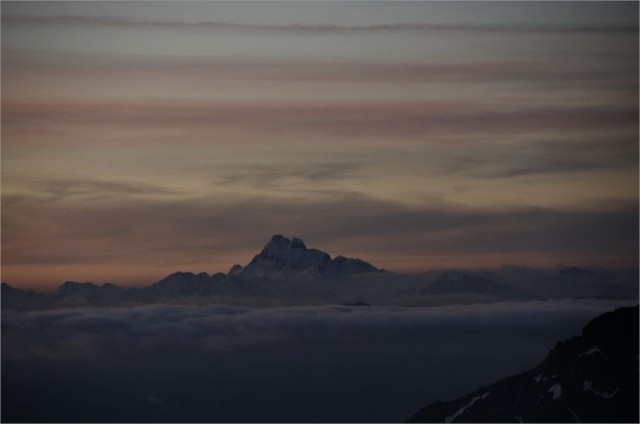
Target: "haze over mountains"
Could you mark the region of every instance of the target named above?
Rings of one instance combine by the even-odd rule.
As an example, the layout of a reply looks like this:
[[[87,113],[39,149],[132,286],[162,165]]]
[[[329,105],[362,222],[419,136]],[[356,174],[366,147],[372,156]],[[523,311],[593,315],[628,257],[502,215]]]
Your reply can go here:
[[[15,288],[6,283],[2,283],[2,308],[19,310],[88,306],[118,306],[157,303],[186,303],[200,304],[219,303],[258,306],[355,303],[415,306],[454,303],[467,303],[509,300],[580,298],[637,299],[638,292],[633,273],[625,275],[612,275],[607,272],[570,267],[553,272],[522,267],[507,267],[493,272],[473,270],[447,270],[424,275],[400,275],[380,269],[362,259],[339,256],[332,257],[327,253],[315,248],[308,248],[302,239],[275,235],[247,265],[234,265],[228,273],[176,272],[147,287],[126,288],[111,284],[98,285],[88,282],[67,281],[51,293],[36,293]]]

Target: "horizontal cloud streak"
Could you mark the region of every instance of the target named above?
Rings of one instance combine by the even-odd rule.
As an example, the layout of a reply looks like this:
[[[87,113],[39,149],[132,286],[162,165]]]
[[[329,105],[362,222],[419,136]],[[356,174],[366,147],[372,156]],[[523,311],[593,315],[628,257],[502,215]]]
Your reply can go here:
[[[484,104],[462,104],[437,102],[385,104],[304,103],[282,104],[228,104],[220,103],[206,104],[173,102],[169,106],[162,101],[143,104],[122,103],[118,104],[86,104],[3,103],[3,121],[10,131],[31,127],[47,130],[63,127],[70,131],[76,126],[91,125],[107,125],[123,127],[151,126],[155,128],[183,126],[265,131],[311,132],[329,135],[351,135],[424,136],[455,132],[461,135],[467,132],[490,132],[497,134],[512,132],[558,130],[635,130],[638,125],[637,107],[591,106],[528,108],[519,110],[489,109]]]
[[[478,178],[499,178],[551,174],[561,175],[584,171],[615,169],[624,169],[637,170],[638,142],[634,139],[627,139],[619,140],[609,139],[605,144],[600,137],[594,140],[543,142],[521,143],[516,146],[496,146],[486,145],[479,151],[470,150],[452,155],[438,167],[438,172],[446,174],[465,174]]]
[[[638,25],[631,25],[583,24],[566,25],[534,24],[529,23],[507,24],[441,23],[402,23],[355,26],[349,26],[314,24],[298,24],[276,25],[236,23],[228,22],[204,21],[189,22],[169,21],[153,21],[119,17],[73,16],[50,16],[4,15],[2,21],[6,24],[48,25],[89,25],[146,28],[160,28],[181,30],[190,29],[233,30],[243,30],[272,32],[317,33],[340,33],[406,31],[472,32],[489,33],[558,33],[562,34],[581,33],[629,33],[638,32]]]
[[[214,60],[198,59],[161,59],[152,57],[136,59],[126,56],[115,55],[107,60],[103,58],[79,55],[51,55],[7,49],[3,58],[3,70],[20,78],[25,72],[48,79],[75,77],[111,79],[118,75],[127,78],[142,78],[152,72],[155,80],[164,76],[174,81],[195,78],[204,81],[227,80],[250,81],[280,81],[293,83],[298,81],[329,82],[441,83],[521,83],[555,87],[562,84],[589,89],[624,87],[631,89],[637,86],[637,82],[633,77],[637,72],[637,54],[605,53],[597,55],[601,60],[610,62],[608,66],[594,66],[592,57],[576,59],[576,66],[566,67],[551,66],[559,57],[526,57],[519,60],[502,61],[446,62],[385,62],[377,61],[348,62],[343,60],[315,62],[311,60],[285,61],[260,61],[224,59]]]
[[[268,186],[277,186],[285,180],[291,179],[295,179],[312,182],[329,181],[340,181],[353,174],[358,168],[363,166],[363,163],[351,162],[342,162],[334,163],[329,162],[325,163],[316,163],[301,165],[287,163],[277,164],[269,166],[264,165],[244,166],[225,166],[221,168],[222,177],[217,179],[217,183],[223,185],[231,185],[240,183],[263,187]]]

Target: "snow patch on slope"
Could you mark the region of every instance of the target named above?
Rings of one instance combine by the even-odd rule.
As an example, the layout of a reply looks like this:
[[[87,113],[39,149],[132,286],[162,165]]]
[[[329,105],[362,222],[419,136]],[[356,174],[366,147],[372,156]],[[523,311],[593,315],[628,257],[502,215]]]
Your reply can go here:
[[[601,350],[599,346],[596,346],[579,355],[579,357],[586,356],[601,352]]]
[[[560,384],[553,384],[555,385],[551,386],[548,392],[551,392],[553,395],[553,400],[555,400],[559,398],[562,394],[562,388]]]
[[[586,392],[590,392],[595,394],[605,399],[610,399],[616,395],[619,389],[619,387],[618,387],[612,392],[598,391],[594,389],[593,390],[593,385],[591,381],[584,380],[583,385],[583,390],[586,394]]]
[[[445,418],[445,423],[450,423],[466,412],[466,410],[479,400],[481,401],[485,399],[490,393],[491,392],[486,392],[488,393],[485,393],[481,396],[474,397],[469,404],[466,405],[457,410],[454,414]]]

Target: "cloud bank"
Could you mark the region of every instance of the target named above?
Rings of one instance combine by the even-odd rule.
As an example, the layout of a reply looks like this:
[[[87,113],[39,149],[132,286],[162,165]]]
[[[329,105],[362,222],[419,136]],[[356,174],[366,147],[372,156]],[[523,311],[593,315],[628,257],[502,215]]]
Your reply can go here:
[[[609,302],[576,302],[564,301],[419,308],[364,308],[335,306],[258,309],[222,306],[197,307],[157,306],[115,309],[64,310],[2,315],[3,399],[3,420],[20,417],[20,420],[107,421],[343,421],[395,422],[403,420],[427,401],[455,396],[500,377],[518,372],[539,362],[556,341],[576,333],[591,317],[619,305]]]

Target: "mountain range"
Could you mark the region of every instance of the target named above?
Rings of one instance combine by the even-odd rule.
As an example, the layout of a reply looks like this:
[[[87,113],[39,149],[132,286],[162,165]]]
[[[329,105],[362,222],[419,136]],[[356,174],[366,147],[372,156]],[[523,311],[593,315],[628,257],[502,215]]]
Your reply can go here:
[[[359,299],[342,299],[331,290],[331,285],[355,276],[375,274],[390,274],[358,258],[334,257],[318,249],[308,248],[300,238],[289,239],[281,235],[274,235],[261,251],[246,266],[234,265],[227,274],[221,273],[210,274],[206,273],[176,272],[147,287],[124,288],[113,284],[98,285],[88,282],[67,281],[51,293],[37,293],[18,289],[2,282],[2,307],[12,309],[42,309],[52,307],[127,305],[162,302],[177,302],[187,299],[193,302],[205,302],[211,298],[228,300],[247,298],[286,298],[309,303],[336,303],[342,300],[359,302]]]
[[[362,302],[367,304],[432,305],[451,302],[462,303],[553,298],[581,298],[585,297],[631,299],[638,297],[637,289],[616,284],[604,273],[572,267],[561,270],[556,274],[518,285],[518,278],[505,278],[486,272],[460,271],[445,271],[429,284],[422,275],[400,275],[380,269],[360,258],[349,258],[339,255],[333,258],[327,253],[307,246],[300,238],[287,238],[281,235],[274,235],[258,254],[254,256],[247,265],[233,265],[228,273],[209,273],[176,272],[149,286],[126,288],[111,284],[98,285],[88,282],[65,282],[52,293],[37,293],[16,288],[2,282],[2,308],[20,310],[91,306],[122,306],[153,303],[223,303],[272,306],[298,304],[348,304]]]
[[[639,394],[638,374],[639,310],[637,306],[628,308],[619,308],[595,318],[584,327],[580,335],[559,343],[538,366],[519,375],[509,377],[452,401],[436,401],[423,409],[410,418],[410,422],[638,422],[639,416],[638,404]]]
[[[476,294],[497,296],[507,298],[513,298],[524,297],[524,294],[518,290],[489,278],[478,275],[472,275],[465,273],[459,273],[455,274],[449,273],[445,273],[432,284],[420,290],[420,294],[453,294],[472,293]]]

